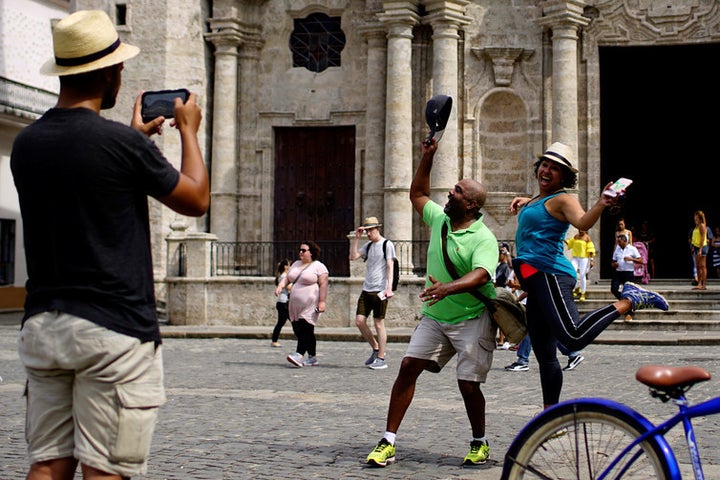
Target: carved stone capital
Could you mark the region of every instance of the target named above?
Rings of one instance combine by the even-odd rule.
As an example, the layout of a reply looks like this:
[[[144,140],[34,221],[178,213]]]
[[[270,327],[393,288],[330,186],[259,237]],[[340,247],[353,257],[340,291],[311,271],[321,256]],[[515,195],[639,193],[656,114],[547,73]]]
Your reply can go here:
[[[533,54],[535,50],[518,47],[485,47],[483,48],[473,48],[472,51],[478,58],[488,58],[492,63],[496,86],[510,86],[515,64],[520,61],[529,59]]]
[[[263,45],[262,34],[262,27],[258,25],[254,25],[243,22],[237,18],[233,17],[225,17],[221,18],[212,18],[208,20],[211,31],[204,35],[205,39],[217,47],[234,47],[247,46],[258,49]]]
[[[445,28],[450,27],[457,29],[472,22],[472,18],[465,15],[466,8],[469,3],[469,0],[429,0],[425,2],[427,14],[423,19],[423,23],[429,23],[436,30],[441,27]]]
[[[536,21],[539,25],[553,29],[560,27],[569,27],[578,28],[587,26],[592,20],[584,15],[584,11],[588,4],[581,0],[548,0],[540,3],[543,16]]]
[[[388,27],[390,36],[406,36],[405,32],[409,30],[414,26],[419,23],[420,19],[415,3],[411,1],[396,1],[385,3],[385,10],[377,15],[379,20]]]

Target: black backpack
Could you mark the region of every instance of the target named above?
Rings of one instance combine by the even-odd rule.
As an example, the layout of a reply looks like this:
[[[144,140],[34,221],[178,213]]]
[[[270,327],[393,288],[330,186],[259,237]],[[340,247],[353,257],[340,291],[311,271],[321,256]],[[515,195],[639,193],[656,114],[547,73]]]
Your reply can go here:
[[[399,262],[397,258],[393,258],[393,265],[394,263],[393,270],[392,291],[396,291],[398,286],[399,278]],[[387,259],[386,249],[386,245],[388,241],[386,238],[383,243],[383,254],[385,259]]]

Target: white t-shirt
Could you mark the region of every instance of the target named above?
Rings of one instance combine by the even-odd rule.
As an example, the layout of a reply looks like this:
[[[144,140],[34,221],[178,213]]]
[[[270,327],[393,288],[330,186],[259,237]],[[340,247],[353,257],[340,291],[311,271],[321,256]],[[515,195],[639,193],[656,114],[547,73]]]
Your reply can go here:
[[[378,292],[386,290],[387,286],[387,261],[395,258],[396,254],[393,242],[388,240],[386,246],[386,252],[383,256],[383,244],[386,239],[382,237],[376,242],[367,242],[360,248],[359,253],[366,261],[366,270],[365,279],[363,285],[363,291],[370,292]]]
[[[634,272],[635,263],[631,261],[625,261],[624,258],[629,257],[638,259],[642,257],[637,249],[637,248],[630,244],[627,244],[623,250],[618,244],[613,254],[613,261],[617,262],[618,266],[615,270],[622,272]]]

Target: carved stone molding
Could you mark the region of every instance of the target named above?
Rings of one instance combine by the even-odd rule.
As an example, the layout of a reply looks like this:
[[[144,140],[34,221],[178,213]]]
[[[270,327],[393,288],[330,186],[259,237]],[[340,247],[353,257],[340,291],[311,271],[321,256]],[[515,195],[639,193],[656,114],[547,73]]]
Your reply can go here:
[[[511,83],[515,64],[521,61],[529,59],[533,54],[535,50],[518,47],[485,47],[483,48],[472,48],[473,53],[479,58],[487,57],[492,63],[493,67],[495,86],[509,86]]]
[[[588,29],[598,43],[608,43],[621,44],[625,43],[640,44],[675,43],[711,41],[717,41],[720,36],[720,4],[715,0],[675,0],[671,2],[666,0],[601,0],[595,4],[594,10],[599,14]]]

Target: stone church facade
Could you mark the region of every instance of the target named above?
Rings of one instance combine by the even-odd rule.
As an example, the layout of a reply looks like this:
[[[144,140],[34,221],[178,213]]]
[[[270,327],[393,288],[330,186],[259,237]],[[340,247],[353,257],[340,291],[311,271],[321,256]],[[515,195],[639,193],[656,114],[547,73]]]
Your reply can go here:
[[[202,139],[211,176],[212,200],[210,214],[200,219],[181,218],[152,201],[154,259],[159,285],[166,274],[167,234],[176,230],[209,234],[226,243],[313,239],[321,232],[335,231],[343,238],[367,215],[382,218],[385,237],[398,240],[425,240],[428,233],[408,200],[409,187],[427,130],[424,117],[425,102],[435,94],[451,95],[455,103],[436,157],[432,180],[433,198],[444,204],[447,192],[463,176],[483,181],[489,191],[484,220],[500,239],[514,239],[515,220],[507,211],[513,196],[532,194],[535,187],[532,160],[555,140],[564,142],[576,150],[580,171],[577,195],[585,206],[601,188],[600,125],[600,47],[714,43],[720,35],[720,3],[716,0],[392,0],[225,0],[203,1],[167,0],[163,2],[76,0],[72,8],[104,8],[116,22],[123,40],[141,47],[141,56],[125,64],[122,94],[110,116],[127,123],[132,103],[139,90],[185,87],[199,94],[204,113]],[[169,131],[157,140],[170,159],[180,158],[178,140]]]
[[[485,220],[500,238],[512,238],[514,229],[505,208],[511,196],[533,192],[531,160],[552,141],[564,141],[577,151],[581,173],[578,192],[583,203],[587,203],[586,192],[599,190],[599,45],[648,45],[713,42],[718,40],[719,2],[706,0],[494,1],[337,1],[291,2],[267,0],[212,1],[212,12],[201,2],[167,1],[162,26],[156,27],[155,3],[127,2],[129,25],[123,38],[144,48],[140,62],[126,64],[124,96],[133,96],[138,89],[186,86],[201,95],[206,114],[207,159],[211,169],[213,203],[207,226],[197,225],[198,230],[208,230],[222,241],[256,241],[273,238],[274,136],[278,127],[355,126],[355,138],[353,192],[353,218],[347,230],[365,216],[376,215],[384,220],[386,237],[407,240],[422,235],[406,196],[426,129],[423,116],[425,101],[436,93],[451,95],[455,101],[452,118],[440,145],[432,184],[439,202],[459,178],[467,176],[482,180],[490,191]],[[340,65],[318,72],[293,65],[289,42],[295,21],[315,13],[338,17],[346,39]],[[112,9],[113,3],[79,0],[78,6]]]

